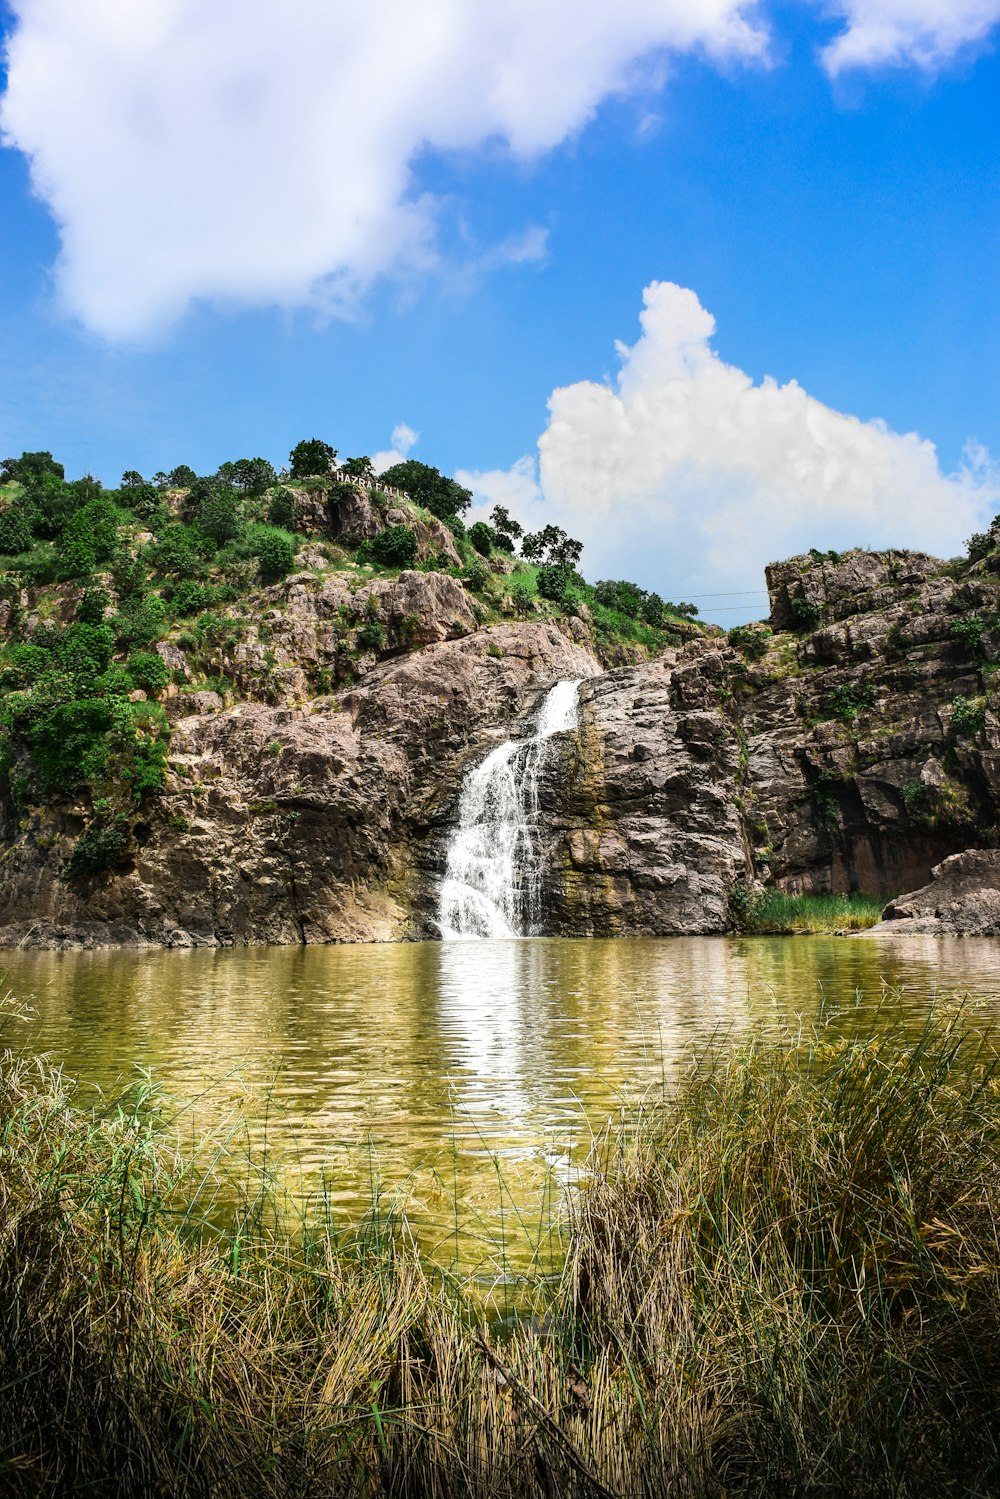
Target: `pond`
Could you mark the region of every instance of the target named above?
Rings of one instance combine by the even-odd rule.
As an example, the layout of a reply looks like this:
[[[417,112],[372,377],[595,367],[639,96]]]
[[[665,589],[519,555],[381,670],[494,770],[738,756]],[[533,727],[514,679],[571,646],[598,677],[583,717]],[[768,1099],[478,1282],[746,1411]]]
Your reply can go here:
[[[302,1195],[322,1188],[344,1222],[361,1217],[377,1197],[381,1207],[404,1211],[421,1246],[439,1261],[488,1276],[523,1267],[557,1215],[560,1197],[579,1171],[597,1133],[630,1102],[665,1085],[694,1044],[729,1044],[755,1023],[775,1026],[824,1014],[838,1032],[898,1022],[918,1028],[935,995],[972,994],[992,1013],[1000,1012],[1000,942],[984,939],[804,937],[458,941],[396,945],[131,952],[9,953],[3,960],[7,990],[29,1013],[4,1025],[3,1045],[48,1053],[73,1077],[110,1095],[144,1067],[182,1108],[172,1114],[186,1142],[212,1135],[233,1164],[264,1152],[278,1176]]]

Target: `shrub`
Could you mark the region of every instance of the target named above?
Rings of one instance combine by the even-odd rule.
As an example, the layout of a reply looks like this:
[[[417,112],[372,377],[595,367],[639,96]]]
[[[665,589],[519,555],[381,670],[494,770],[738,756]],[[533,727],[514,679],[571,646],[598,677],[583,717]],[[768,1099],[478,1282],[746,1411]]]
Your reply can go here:
[[[99,625],[103,623],[106,610],[110,602],[110,596],[105,589],[98,587],[91,587],[85,590],[77,606],[75,618],[77,622],[95,625]]]
[[[160,656],[153,652],[140,652],[130,655],[126,665],[126,671],[134,686],[147,692],[157,692],[167,685],[169,678],[169,672],[166,664]]]
[[[537,591],[541,597],[565,606],[574,598],[577,590],[583,586],[583,580],[572,566],[549,564],[538,567],[536,578]]]
[[[800,632],[808,632],[816,629],[822,619],[822,612],[820,607],[803,597],[799,596],[790,600],[790,612],[793,629]]]
[[[220,590],[210,585],[202,584],[190,579],[185,579],[176,586],[170,598],[170,609],[175,616],[180,617],[197,613],[213,604],[219,596]]]
[[[271,498],[267,511],[268,521],[273,525],[289,531],[294,531],[298,520],[296,499],[293,493],[286,488],[280,487]]]
[[[489,557],[493,550],[496,538],[492,527],[482,521],[477,521],[468,530],[468,538],[472,545],[479,554],[485,557]]]
[[[766,655],[771,642],[771,631],[769,626],[758,624],[751,624],[733,627],[728,633],[729,643],[749,660],[758,661]]]
[[[34,539],[29,511],[23,504],[16,502],[0,513],[0,554],[7,556],[14,556],[27,551],[32,547]]]
[[[294,566],[295,548],[293,540],[282,530],[260,528],[253,537],[253,551],[259,562],[262,580],[266,582],[274,582],[286,576]]]
[[[357,638],[358,644],[363,650],[377,652],[385,648],[386,640],[386,632],[382,623],[377,619],[372,618],[366,620],[360,629]]]
[[[483,562],[475,560],[464,570],[463,581],[468,589],[474,592],[481,592],[486,586],[490,577],[490,572]]]
[[[415,560],[417,549],[417,539],[413,529],[401,524],[383,528],[368,545],[369,554],[374,562],[385,567],[404,568]]]
[[[130,829],[126,818],[120,815],[111,821],[94,821],[85,830],[74,846],[67,865],[67,873],[71,876],[85,876],[105,872],[121,864],[130,840]]]
[[[860,711],[872,708],[875,702],[875,687],[871,684],[845,684],[837,687],[828,695],[827,704],[832,714],[847,723],[852,723]]]
[[[953,735],[961,737],[974,738],[985,729],[986,713],[986,698],[967,698],[960,695],[953,698],[950,728]]]
[[[536,595],[535,585],[529,576],[515,576],[510,581],[509,590],[510,596],[515,607],[519,613],[526,614],[532,610]]]
[[[132,599],[118,613],[112,623],[118,640],[124,648],[140,647],[151,643],[162,636],[167,620],[167,608],[160,595],[155,592]]]
[[[985,622],[977,615],[971,615],[954,620],[951,625],[950,632],[953,639],[969,654],[976,654],[981,644],[983,633],[986,627]]]
[[[202,570],[203,553],[214,549],[215,543],[202,532],[192,527],[177,523],[167,528],[161,537],[147,547],[143,554],[144,560],[158,572],[188,577]]]

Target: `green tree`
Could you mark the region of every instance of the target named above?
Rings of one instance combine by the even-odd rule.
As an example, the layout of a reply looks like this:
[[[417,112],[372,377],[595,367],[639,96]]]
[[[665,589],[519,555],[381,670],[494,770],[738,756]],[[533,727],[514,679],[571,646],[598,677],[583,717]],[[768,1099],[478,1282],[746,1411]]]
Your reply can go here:
[[[495,534],[495,544],[497,548],[511,554],[515,553],[517,541],[524,535],[522,526],[514,519],[510,515],[506,507],[498,505],[493,508],[489,518]]]
[[[241,459],[221,465],[217,476],[245,495],[255,497],[261,495],[276,482],[277,478],[274,468],[266,459],[259,457]]]
[[[301,441],[290,452],[290,474],[293,479],[321,476],[326,477],[332,472],[337,456],[337,451],[322,439],[315,438]]]
[[[171,470],[168,476],[168,485],[172,488],[189,488],[196,482],[197,476],[194,470],[187,465],[182,464]]]
[[[538,532],[525,535],[522,544],[522,554],[529,559],[551,567],[575,568],[582,554],[582,543],[572,538],[560,527],[548,524]]]
[[[444,475],[437,469],[416,460],[406,460],[385,471],[381,476],[382,483],[403,490],[413,500],[443,521],[468,509],[472,499],[472,493]]]
[[[477,521],[468,529],[468,539],[476,551],[485,557],[489,557],[492,553],[496,537],[492,527],[481,521]]]
[[[376,475],[370,459],[367,455],[362,455],[345,459],[339,466],[338,474],[348,479],[354,480],[368,486],[373,486],[376,482]]]
[[[241,505],[238,497],[232,490],[215,484],[199,502],[197,514],[198,523],[202,531],[214,541],[221,545],[236,538],[242,527]]]
[[[0,482],[16,481],[31,491],[47,477],[53,477],[61,482],[66,478],[63,465],[55,461],[50,452],[24,452],[19,459],[7,458],[0,462]]]

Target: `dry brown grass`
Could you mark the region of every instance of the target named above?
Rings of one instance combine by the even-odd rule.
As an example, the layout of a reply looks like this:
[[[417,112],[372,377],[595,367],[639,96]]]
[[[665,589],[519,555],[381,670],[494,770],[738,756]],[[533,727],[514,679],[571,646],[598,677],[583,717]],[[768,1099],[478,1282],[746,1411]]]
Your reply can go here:
[[[187,1164],[164,1150],[155,1094],[142,1084],[98,1117],[75,1106],[72,1091],[45,1065],[7,1057],[0,1091],[0,1491],[15,1494],[250,1496],[561,1496],[986,1495],[1000,1490],[997,1407],[1000,1384],[1000,1090],[994,1052],[958,1019],[937,1018],[913,1045],[894,1035],[857,1042],[758,1040],[728,1060],[695,1064],[677,1099],[645,1112],[636,1130],[607,1142],[574,1209],[564,1278],[502,1335],[459,1293],[424,1268],[398,1227],[369,1225],[348,1243],[322,1228],[288,1234],[267,1195],[249,1191],[227,1230],[209,1232],[181,1207],[199,1195]]]

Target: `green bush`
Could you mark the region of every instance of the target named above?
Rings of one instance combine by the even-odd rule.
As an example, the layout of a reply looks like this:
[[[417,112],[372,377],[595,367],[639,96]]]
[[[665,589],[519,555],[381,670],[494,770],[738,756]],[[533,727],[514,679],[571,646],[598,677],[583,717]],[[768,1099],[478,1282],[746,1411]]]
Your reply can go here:
[[[974,738],[984,730],[986,718],[986,698],[969,698],[957,695],[952,701],[952,712],[950,722],[950,728],[953,735],[965,738]]]
[[[367,619],[358,632],[357,641],[360,648],[366,651],[380,652],[386,646],[386,631],[381,621],[374,619]]]
[[[95,820],[85,830],[74,846],[67,865],[67,873],[71,876],[82,877],[105,872],[121,864],[128,848],[130,837],[130,828],[126,818],[120,815],[110,821]]]
[[[368,545],[369,554],[374,562],[384,567],[405,568],[415,560],[417,549],[417,539],[413,529],[401,524],[388,527],[379,532]]]
[[[767,653],[771,642],[771,631],[769,626],[758,624],[748,624],[730,629],[728,633],[729,643],[747,659],[755,661],[762,659]]]
[[[292,570],[296,550],[294,540],[283,531],[275,528],[255,528],[252,540],[253,553],[259,561],[262,580],[267,583],[272,583],[286,576]]]
[[[0,513],[0,555],[15,556],[27,551],[31,548],[34,540],[29,512],[23,504],[16,501]]]
[[[105,611],[110,602],[110,595],[104,588],[92,586],[85,590],[76,609],[76,622],[95,625],[103,624]]]
[[[159,691],[166,686],[169,680],[169,671],[163,659],[157,653],[140,651],[132,654],[126,663],[126,671],[135,688],[154,693]]]
[[[193,615],[221,600],[221,596],[224,591],[213,585],[203,584],[191,579],[185,579],[175,586],[169,598],[170,611],[177,617]]]
[[[481,592],[487,585],[491,576],[489,570],[482,561],[477,559],[469,564],[463,574],[463,581],[466,587],[475,592]]]
[[[830,693],[826,701],[829,711],[846,723],[853,723],[859,712],[873,707],[876,699],[875,689],[872,684],[845,684],[837,687]]]
[[[211,555],[216,544],[202,532],[192,526],[177,525],[171,526],[141,554],[143,559],[158,573],[168,573],[175,577],[192,577],[204,570],[203,564],[205,552]]]
[[[565,607],[574,599],[585,585],[581,577],[571,565],[547,564],[538,567],[536,575],[536,586],[540,596]]]
[[[972,615],[953,620],[949,631],[953,639],[970,655],[975,655],[981,646],[982,636],[987,625],[979,615]]]
[[[509,588],[510,596],[515,607],[519,613],[524,614],[531,612],[536,596],[536,590],[533,580],[527,576],[515,576],[510,579]]]
[[[496,538],[492,527],[481,521],[477,521],[468,530],[468,538],[472,545],[479,554],[488,558],[492,553]]]
[[[204,533],[219,545],[223,545],[237,537],[242,529],[242,510],[239,498],[232,490],[216,485],[200,501],[197,512],[198,525]]]
[[[820,623],[822,616],[821,608],[803,597],[794,597],[790,602],[790,612],[793,630],[805,633],[815,630]]]
[[[166,627],[168,613],[165,603],[158,593],[153,593],[131,599],[119,611],[112,622],[118,641],[123,648],[129,649],[150,644],[161,637]]]
[[[295,495],[286,488],[282,487],[275,492],[270,501],[267,514],[268,520],[272,525],[288,531],[294,531],[298,523],[297,504]]]

